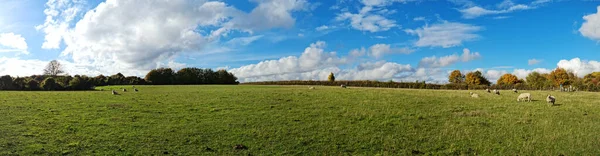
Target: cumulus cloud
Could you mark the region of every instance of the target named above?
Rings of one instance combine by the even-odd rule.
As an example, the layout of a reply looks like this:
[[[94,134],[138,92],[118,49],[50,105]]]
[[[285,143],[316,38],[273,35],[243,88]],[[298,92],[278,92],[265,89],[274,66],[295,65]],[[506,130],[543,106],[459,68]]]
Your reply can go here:
[[[415,42],[415,46],[420,47],[440,47],[447,48],[461,45],[463,42],[475,40],[481,37],[475,33],[483,29],[482,27],[467,24],[452,22],[444,22],[428,26],[430,25],[426,25],[421,28],[413,29],[406,29],[405,32],[412,35],[417,35],[419,38],[419,40]]]
[[[581,34],[582,35],[593,40],[600,41],[600,6],[597,7],[597,12],[593,14],[588,14],[590,15],[583,16],[584,21],[585,20],[579,30],[579,31]]]
[[[391,48],[389,44],[375,44],[369,48],[369,55],[376,58],[380,58],[385,55],[390,54],[396,53],[401,54],[409,54],[413,52],[414,52],[414,50],[406,47],[402,48]]]
[[[29,54],[28,50],[28,46],[25,40],[21,35],[12,33],[0,33],[0,53],[5,52],[16,52],[24,54]]]
[[[257,6],[247,13],[220,1],[199,1],[177,0],[170,1],[154,0],[130,0],[126,1],[116,0],[109,0],[102,2],[91,10],[84,12],[83,2],[79,0],[48,0],[45,12],[47,16],[45,23],[35,28],[46,33],[45,41],[42,47],[48,49],[60,48],[61,42],[66,46],[61,55],[72,58],[74,64],[80,64],[86,66],[91,70],[95,70],[103,72],[121,72],[138,75],[150,69],[165,66],[178,66],[182,64],[174,61],[177,56],[186,53],[205,53],[207,45],[220,44],[220,36],[227,36],[230,31],[238,31],[251,33],[262,30],[276,28],[288,28],[293,26],[295,22],[292,12],[308,10],[310,4],[305,0],[254,0]],[[261,35],[235,38],[224,44],[246,45],[260,39]]]
[[[538,64],[542,62],[542,60],[534,59],[529,59],[528,62],[529,65],[534,65]]]
[[[458,62],[466,62],[481,58],[481,56],[479,52],[475,52],[471,53],[470,50],[465,48],[463,51],[462,55],[453,54],[451,55],[439,57],[439,58],[435,56],[427,57],[423,58],[419,63],[419,67],[427,67],[434,68],[445,67],[454,64]]]
[[[592,60],[588,61],[584,60],[581,60],[580,58],[574,58],[570,60],[560,60],[557,64],[558,67],[563,68],[567,70],[572,71],[579,77],[582,77],[590,73],[600,71],[600,62]]]
[[[326,47],[326,43],[320,41],[309,45],[299,57],[293,56],[284,57],[277,60],[270,60],[257,63],[236,68],[229,70],[239,78],[241,82],[263,81],[280,80],[324,80],[330,72],[335,72],[337,79],[350,80],[387,80],[404,77],[402,73],[412,73],[413,69],[410,65],[406,65],[390,62],[381,61],[377,62],[368,62],[359,64],[355,69],[340,69],[339,66],[349,64],[348,58],[344,57],[339,57],[333,52],[325,52],[324,48]],[[351,57],[356,57],[364,55],[366,48],[356,49],[350,52]]]

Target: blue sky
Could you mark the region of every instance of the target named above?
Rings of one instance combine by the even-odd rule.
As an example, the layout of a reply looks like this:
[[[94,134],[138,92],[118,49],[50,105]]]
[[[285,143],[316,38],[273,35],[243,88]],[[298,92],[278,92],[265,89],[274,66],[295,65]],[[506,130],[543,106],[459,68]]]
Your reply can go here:
[[[523,1],[518,0],[488,1],[448,0],[337,0],[324,1],[306,0],[234,0],[213,1],[209,0],[132,0],[128,1],[102,0],[85,1],[81,0],[0,0],[0,74],[25,76],[40,73],[47,62],[56,59],[62,62],[68,74],[111,75],[119,72],[129,75],[143,76],[148,70],[159,67],[169,67],[173,68],[192,67],[227,69],[235,74],[244,82],[274,80],[324,80],[331,71],[340,79],[353,80],[378,80],[413,81],[418,80],[444,84],[449,71],[456,69],[466,72],[480,70],[493,81],[503,74],[511,73],[523,78],[532,71],[547,72],[561,66],[582,76],[594,71],[600,71],[599,54],[600,28],[599,1],[555,1],[551,0]]]

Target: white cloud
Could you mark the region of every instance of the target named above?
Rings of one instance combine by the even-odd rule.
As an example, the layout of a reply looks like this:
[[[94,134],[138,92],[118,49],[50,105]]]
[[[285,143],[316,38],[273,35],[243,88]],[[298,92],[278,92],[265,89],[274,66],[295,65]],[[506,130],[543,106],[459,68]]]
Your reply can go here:
[[[331,26],[323,25],[321,26],[320,26],[316,28],[315,29],[315,30],[320,31],[324,31],[334,29],[338,27],[336,26]]]
[[[593,40],[600,41],[600,6],[598,6],[597,9],[597,13],[591,14],[582,17],[585,20],[579,30],[579,31],[581,34],[582,35]]]
[[[419,63],[419,67],[425,67],[434,68],[445,67],[456,63],[462,61],[462,62],[466,62],[481,58],[481,55],[477,52],[475,52],[471,53],[470,50],[465,48],[463,51],[462,55],[453,54],[451,55],[440,57],[439,58],[435,56],[427,57],[423,58]]]
[[[590,73],[600,71],[600,62],[592,60],[588,61],[584,60],[581,60],[580,58],[574,58],[570,60],[560,60],[557,64],[558,67],[563,68],[567,70],[572,71],[579,77],[582,77]]]
[[[154,0],[130,0],[126,1],[116,0],[108,0],[101,3],[90,11],[85,12],[81,10],[84,2],[77,0],[48,0],[46,12],[47,18],[45,23],[36,28],[46,33],[46,39],[43,48],[52,49],[59,48],[63,40],[66,47],[62,53],[63,56],[71,57],[74,63],[102,73],[122,72],[129,75],[141,75],[149,69],[165,66],[179,66],[174,61],[176,57],[184,53],[205,53],[207,45],[220,44],[220,36],[226,36],[229,32],[237,30],[251,34],[256,31],[275,28],[288,28],[294,26],[295,20],[291,12],[307,10],[311,5],[305,0],[254,0],[258,5],[251,12],[247,13],[219,1],[199,1],[177,0],[170,1]],[[262,34],[252,36],[235,38],[224,44],[247,45],[261,38]],[[82,14],[82,18],[74,18]]]
[[[337,15],[335,19],[337,21],[349,21],[351,27],[357,30],[363,31],[376,32],[388,31],[392,28],[401,27],[395,20],[390,19],[385,16],[393,14],[397,12],[396,10],[392,10],[386,9],[386,6],[390,5],[396,2],[402,2],[404,3],[412,0],[363,0],[359,1],[364,5],[357,13],[352,13],[347,10]]]
[[[239,45],[244,46],[249,45],[249,44],[262,38],[265,35],[255,35],[257,36],[243,37],[234,38],[226,42],[228,43],[225,44],[232,45]]]
[[[514,5],[509,7],[509,8],[498,10],[489,10],[478,6],[474,6],[472,7],[459,10],[463,15],[462,17],[467,19],[471,19],[486,15],[501,14],[508,13],[516,11],[533,9],[535,8],[527,5],[517,4],[519,5]]]
[[[426,21],[428,20],[424,17],[416,17],[412,19],[415,21]]]
[[[528,62],[529,65],[534,65],[538,64],[542,62],[542,60],[534,59],[529,59]]]
[[[364,47],[359,49],[354,49],[350,51],[349,55],[354,58],[364,56],[366,54],[366,50]]]
[[[0,36],[0,53],[5,52],[17,52],[25,54],[29,54],[28,50],[28,46],[24,38],[20,35],[12,33],[1,33]]]
[[[409,54],[413,52],[414,52],[414,50],[409,48],[391,48],[389,44],[375,44],[369,48],[369,55],[374,57],[376,58],[380,58],[385,55],[390,54],[396,53],[403,54]]]
[[[483,29],[482,27],[467,24],[451,22],[442,22],[444,23],[435,24],[430,26],[426,25],[421,28],[413,29],[406,29],[405,32],[412,35],[416,35],[420,38],[415,44],[415,46],[420,47],[440,47],[447,48],[461,45],[463,42],[475,40],[481,37],[475,33]]]

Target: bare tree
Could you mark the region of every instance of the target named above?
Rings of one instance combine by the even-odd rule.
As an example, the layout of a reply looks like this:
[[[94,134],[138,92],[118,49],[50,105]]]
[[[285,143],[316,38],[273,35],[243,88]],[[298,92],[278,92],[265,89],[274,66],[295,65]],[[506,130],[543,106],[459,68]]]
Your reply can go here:
[[[50,61],[44,70],[44,75],[48,75],[55,76],[64,73],[63,69],[62,71],[62,66],[57,60],[53,60],[51,61]]]

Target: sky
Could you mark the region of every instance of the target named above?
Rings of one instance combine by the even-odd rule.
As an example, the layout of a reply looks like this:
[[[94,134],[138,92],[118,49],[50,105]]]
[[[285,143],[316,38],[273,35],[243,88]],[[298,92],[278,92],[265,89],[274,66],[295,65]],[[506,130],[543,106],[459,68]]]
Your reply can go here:
[[[575,72],[580,77],[600,69],[600,1],[552,0],[520,0],[480,1],[456,0],[213,0],[0,0],[0,75],[25,76],[40,74],[51,59],[60,61],[69,75],[112,75],[118,73],[143,77],[149,70],[161,67],[180,69],[186,67],[225,69],[235,74],[241,82],[284,80],[326,80],[329,73],[335,73],[337,80],[424,81],[431,83],[447,83],[448,74],[453,70],[460,70],[464,72],[480,71],[494,83],[502,74],[510,73],[524,79],[533,71],[545,73],[559,67]]]

